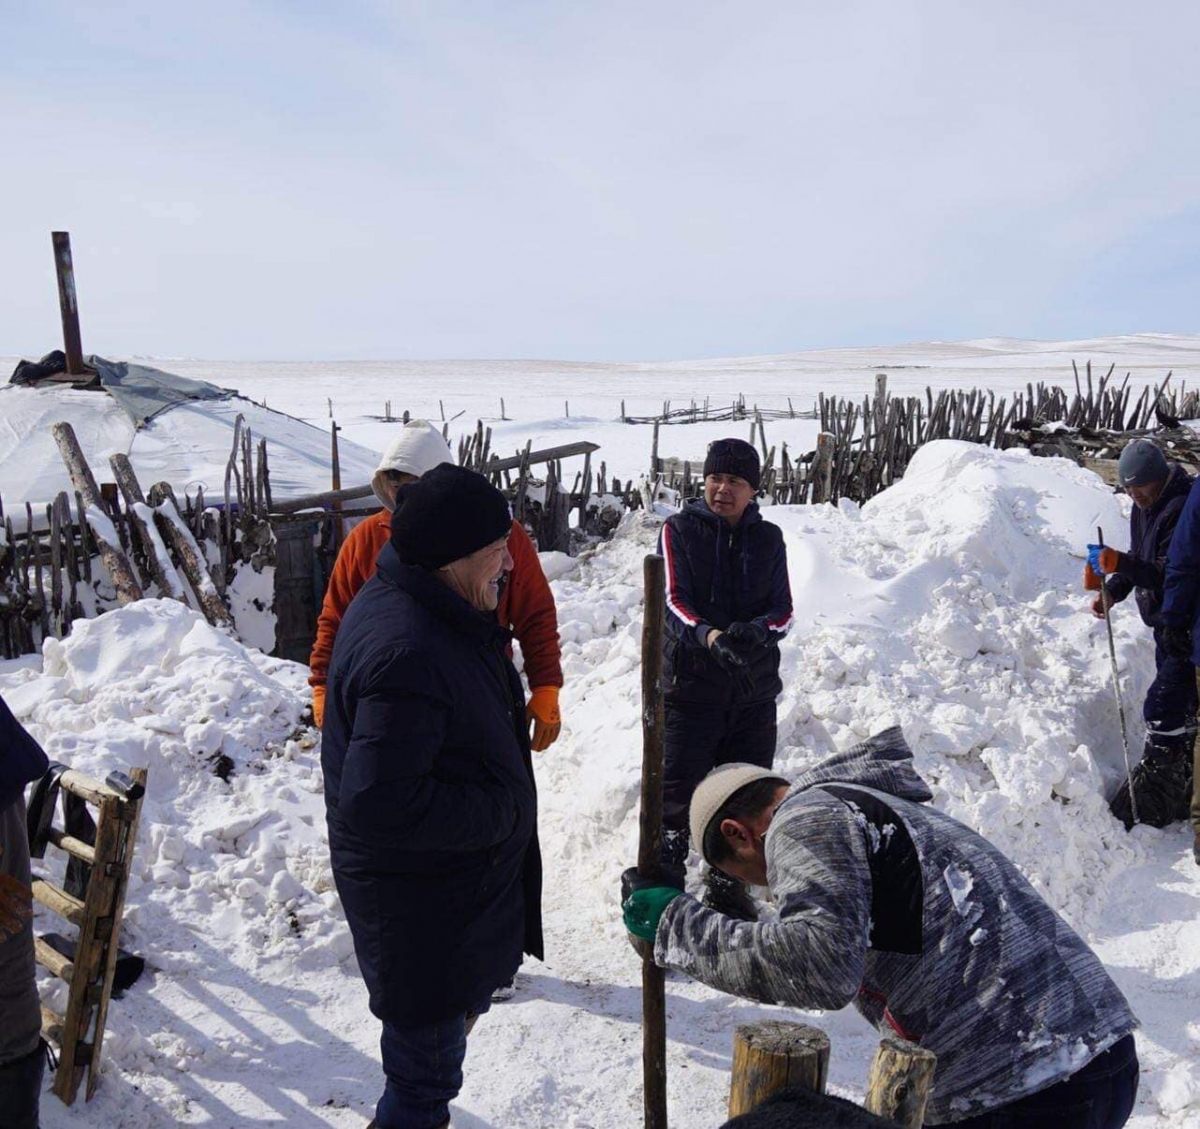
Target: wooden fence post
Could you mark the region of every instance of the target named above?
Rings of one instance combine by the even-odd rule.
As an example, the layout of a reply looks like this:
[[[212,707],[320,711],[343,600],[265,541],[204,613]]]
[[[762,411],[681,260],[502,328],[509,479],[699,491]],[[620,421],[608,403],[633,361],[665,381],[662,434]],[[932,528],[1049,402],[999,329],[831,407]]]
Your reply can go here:
[[[813,503],[824,503],[831,500],[832,492],[832,484],[834,437],[830,432],[821,432],[818,436],[812,472],[812,487],[811,498]]]
[[[118,452],[110,456],[110,466],[146,553],[150,572],[164,597],[186,603],[186,596],[182,582],[171,561],[165,545],[156,528],[153,512],[148,505],[129,459],[125,454]]]
[[[644,612],[642,636],[642,701],[643,747],[639,828],[638,876],[652,880],[662,878],[663,757],[664,753],[663,642],[665,623],[665,566],[663,557],[652,553],[644,558]],[[653,942],[639,942],[637,946],[642,958],[644,1129],[667,1129],[666,1061],[666,1025],[664,972],[654,961]]]
[[[86,518],[102,559],[107,567],[116,589],[119,604],[126,604],[142,598],[143,593],[120,543],[116,530],[105,509],[99,490],[72,428],[67,422],[57,422],[52,427],[52,433],[69,472],[74,487],[82,496],[87,507]]]
[[[799,1086],[821,1093],[825,1092],[831,1043],[824,1031],[805,1025],[780,1020],[738,1026],[735,1032],[729,1110],[731,1118],[755,1109],[776,1092],[790,1086]]]
[[[906,1129],[921,1129],[937,1061],[934,1053],[898,1037],[888,1036],[881,1041],[869,1074],[865,1106],[869,1112],[894,1120]]]

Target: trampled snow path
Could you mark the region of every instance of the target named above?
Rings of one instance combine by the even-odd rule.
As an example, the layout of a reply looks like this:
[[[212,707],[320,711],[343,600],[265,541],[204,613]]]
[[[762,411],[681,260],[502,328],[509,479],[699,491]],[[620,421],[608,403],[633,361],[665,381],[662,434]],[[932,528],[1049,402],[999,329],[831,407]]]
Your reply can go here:
[[[903,725],[938,804],[998,842],[1096,947],[1140,1015],[1143,1084],[1134,1126],[1200,1126],[1200,880],[1184,829],[1123,831],[1105,810],[1101,782],[1113,783],[1120,755],[1102,628],[1083,611],[1079,552],[1099,521],[1113,542],[1125,521],[1118,501],[1091,475],[1065,462],[944,442],[926,447],[899,485],[862,508],[802,507],[767,511],[787,535],[798,623],[784,645],[779,765],[789,773],[894,721]],[[316,749],[302,724],[304,669],[231,644],[178,604],[147,601],[75,627],[71,640],[50,645],[42,672],[29,660],[0,667],[0,689],[52,753],[86,770],[146,762],[151,780],[129,913],[131,946],[149,956],[154,971],[112,1008],[104,1085],[92,1104],[67,1111],[47,1097],[44,1125],[364,1125],[380,1086],[376,1034],[329,880]],[[653,521],[634,514],[616,539],[577,564],[550,557],[565,650],[564,738],[538,760],[546,875],[547,963],[526,966],[517,999],[495,1008],[473,1035],[455,1126],[612,1128],[640,1123],[638,965],[618,923],[616,878],[635,851],[639,739],[640,563],[657,536]],[[671,1123],[684,1129],[711,1129],[722,1122],[732,1030],[739,1021],[786,1012],[725,997],[682,979],[668,982]],[[878,1036],[851,1011],[809,1016],[833,1038],[832,1087],[859,1096]],[[1136,703],[1152,675],[1148,636],[1129,604],[1115,618],[1127,699]],[[238,766],[227,784],[209,773],[202,761],[222,751]],[[436,929],[436,907],[417,907],[413,925]]]

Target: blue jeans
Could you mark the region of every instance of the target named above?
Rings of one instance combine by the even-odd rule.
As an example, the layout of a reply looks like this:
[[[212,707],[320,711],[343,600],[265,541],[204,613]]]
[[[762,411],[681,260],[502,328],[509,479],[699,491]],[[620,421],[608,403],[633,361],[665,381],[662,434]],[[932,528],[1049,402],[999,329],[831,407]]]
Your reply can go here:
[[[459,1093],[463,1080],[462,1064],[465,1058],[467,1035],[475,1020],[490,1008],[490,993],[480,1006],[468,1013],[443,1022],[415,1027],[403,1027],[385,1021],[381,1038],[382,1063],[386,1079],[385,1091],[376,1106],[375,1123],[378,1129],[438,1129],[449,1122],[449,1104]]]
[[[1138,1090],[1139,1068],[1133,1035],[1127,1035],[1068,1078],[1044,1090],[976,1117],[944,1126],[943,1129],[1118,1129],[1125,1124],[1133,1108]]]

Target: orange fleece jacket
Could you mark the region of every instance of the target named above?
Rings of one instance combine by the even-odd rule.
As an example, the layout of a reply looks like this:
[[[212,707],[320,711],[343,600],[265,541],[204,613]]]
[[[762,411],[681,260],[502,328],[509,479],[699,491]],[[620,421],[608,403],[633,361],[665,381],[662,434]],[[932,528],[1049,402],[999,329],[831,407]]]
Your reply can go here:
[[[500,625],[511,628],[521,646],[529,688],[549,686],[562,687],[563,681],[555,603],[534,546],[523,526],[514,520],[508,546],[515,565],[502,588],[496,615]],[[390,536],[391,513],[384,511],[361,520],[344,541],[335,562],[318,621],[316,638],[310,660],[314,704],[323,707],[328,670],[337,631],[351,599],[375,572],[377,555]]]

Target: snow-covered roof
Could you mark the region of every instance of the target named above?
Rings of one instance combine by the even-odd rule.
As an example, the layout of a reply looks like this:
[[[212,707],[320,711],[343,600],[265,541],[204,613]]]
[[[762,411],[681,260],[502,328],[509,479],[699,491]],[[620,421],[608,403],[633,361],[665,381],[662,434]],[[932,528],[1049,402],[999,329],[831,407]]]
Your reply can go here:
[[[61,490],[72,491],[69,477],[50,430],[54,422],[70,422],[98,481],[109,480],[108,458],[119,451],[128,455],[143,487],[166,480],[179,492],[194,492],[200,485],[214,502],[223,494],[225,468],[232,446],[236,419],[241,414],[255,439],[266,438],[273,499],[283,500],[330,489],[330,436],[322,429],[250,401],[234,391],[139,365],[109,362],[90,357],[102,382],[99,390],[85,390],[50,379],[0,386],[0,495],[9,513],[27,501],[38,507],[49,503]],[[346,439],[339,439],[342,482],[353,486],[371,480],[379,455]]]

